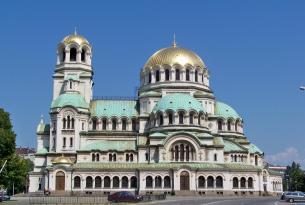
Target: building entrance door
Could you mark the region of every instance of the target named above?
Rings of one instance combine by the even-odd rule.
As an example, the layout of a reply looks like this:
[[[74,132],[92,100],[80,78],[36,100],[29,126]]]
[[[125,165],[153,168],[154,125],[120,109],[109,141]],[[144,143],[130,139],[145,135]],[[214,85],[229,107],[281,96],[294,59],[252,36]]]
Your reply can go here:
[[[185,171],[183,171],[182,173],[181,171],[180,178],[180,190],[190,190],[189,177],[189,173]]]
[[[60,171],[56,173],[56,189],[57,191],[64,190],[65,190],[65,176],[64,172]]]

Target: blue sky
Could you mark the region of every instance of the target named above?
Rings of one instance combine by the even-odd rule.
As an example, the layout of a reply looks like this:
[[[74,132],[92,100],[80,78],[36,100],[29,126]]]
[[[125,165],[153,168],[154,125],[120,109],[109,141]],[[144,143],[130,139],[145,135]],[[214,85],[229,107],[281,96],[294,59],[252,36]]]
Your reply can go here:
[[[78,33],[86,37],[93,46],[93,61],[95,76],[94,96],[132,96],[135,92],[135,87],[139,85],[139,71],[146,61],[156,50],[171,45],[174,32],[179,46],[189,48],[201,56],[211,73],[211,87],[218,99],[232,105],[244,118],[246,136],[265,152],[267,159],[275,163],[285,164],[295,159],[305,165],[304,157],[305,151],[305,93],[297,88],[305,83],[305,1],[249,1],[245,0],[237,1],[214,0],[208,1],[161,1],[88,1],[61,1],[0,1],[1,72],[0,89],[0,106],[10,112],[17,138],[17,145],[34,147],[36,142],[35,130],[41,115],[48,116],[52,92],[52,76],[56,60],[56,46],[65,36],[73,32],[76,26]],[[119,72],[119,78],[113,78]]]

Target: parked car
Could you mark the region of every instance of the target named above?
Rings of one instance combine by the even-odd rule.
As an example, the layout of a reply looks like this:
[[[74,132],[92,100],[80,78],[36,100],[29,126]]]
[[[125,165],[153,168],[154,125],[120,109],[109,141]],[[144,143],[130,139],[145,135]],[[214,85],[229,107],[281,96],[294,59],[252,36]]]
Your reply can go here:
[[[115,202],[138,202],[143,200],[143,196],[137,195],[135,195],[130,192],[124,191],[120,191],[122,192],[117,192],[113,194],[109,195],[108,196],[108,201]]]
[[[287,194],[290,194],[292,192],[286,191],[284,192],[282,192],[281,196],[281,200],[285,200]]]
[[[302,192],[297,191],[293,192],[290,192],[285,195],[285,200],[291,203],[299,201],[304,201],[305,203],[305,194]]]
[[[2,201],[6,201],[10,200],[10,196],[6,194],[3,194],[3,196],[0,192],[0,203]]]

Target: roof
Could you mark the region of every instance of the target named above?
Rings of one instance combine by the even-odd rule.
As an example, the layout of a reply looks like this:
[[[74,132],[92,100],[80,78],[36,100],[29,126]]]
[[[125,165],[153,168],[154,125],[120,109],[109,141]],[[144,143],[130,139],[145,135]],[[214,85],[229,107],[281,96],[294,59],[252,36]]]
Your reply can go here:
[[[126,141],[120,140],[122,141],[115,140],[109,141],[111,140],[95,140],[97,141],[89,142],[81,148],[81,151],[89,151],[93,150],[106,151],[112,150],[119,151],[131,150],[135,151],[136,149],[136,142],[134,141]]]
[[[170,94],[166,95],[159,100],[153,109],[153,112],[163,111],[170,110],[176,111],[181,110],[187,110],[185,111],[193,110],[198,111],[196,112],[204,111],[202,104],[196,99],[190,95],[186,94],[178,93],[173,93],[175,94]]]
[[[227,140],[223,140],[224,144],[224,152],[245,152],[246,150],[245,148],[240,145],[237,145],[239,144],[232,142],[234,141]]]
[[[214,137],[213,142],[214,145],[219,146],[223,146],[224,145],[224,141],[222,137]]]
[[[34,148],[24,147],[17,147],[15,150],[16,154],[20,155],[31,154],[35,153],[35,149]]]
[[[40,148],[42,149],[38,149],[36,153],[37,154],[44,154],[48,153],[48,152],[47,148]]]
[[[71,80],[78,81],[79,80],[79,76],[77,74],[73,73],[68,73],[64,78],[64,80]]]
[[[72,106],[76,108],[80,108],[89,109],[89,105],[85,100],[85,98],[81,95],[77,93],[66,93],[59,95],[56,99],[52,101],[51,108],[61,108],[67,106]]]
[[[90,107],[91,114],[92,116],[103,117],[127,117],[129,118],[138,116],[138,108],[137,101],[131,100],[95,100],[91,102]]]
[[[37,127],[36,133],[39,134],[49,134],[50,130],[50,125],[49,124],[39,123]]]
[[[248,149],[250,153],[255,154],[263,154],[263,152],[255,145],[251,143],[249,146],[249,149]]]
[[[222,102],[217,101],[216,103],[215,114],[216,116],[226,118],[231,118],[235,119],[240,118],[241,120],[241,118],[235,110],[230,106]]]
[[[75,33],[70,35],[69,35],[65,37],[62,41],[62,43],[67,44],[75,43],[79,45],[81,45],[85,44],[89,45],[89,43],[87,39],[82,36]]]

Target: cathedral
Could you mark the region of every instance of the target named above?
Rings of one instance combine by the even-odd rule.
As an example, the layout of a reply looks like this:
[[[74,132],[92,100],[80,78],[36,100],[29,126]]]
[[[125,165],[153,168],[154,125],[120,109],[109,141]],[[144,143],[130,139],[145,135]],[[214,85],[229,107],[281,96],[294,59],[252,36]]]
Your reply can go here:
[[[42,119],[37,127],[37,146],[34,169],[30,174],[30,183],[29,192],[39,192],[46,190],[53,192],[105,195],[118,191],[129,191],[141,194],[157,194],[161,193],[177,195],[191,194],[207,196],[212,195],[253,195],[276,194],[282,192],[282,175],[269,169],[264,162],[264,153],[244,135],[244,120],[230,105],[217,100],[212,91],[209,82],[210,78],[209,71],[202,59],[192,51],[177,45],[175,41],[169,47],[160,49],[150,56],[140,71],[140,85],[136,98],[93,98],[93,91],[92,47],[88,40],[82,36],[75,33],[65,37],[57,46],[57,61],[53,76],[53,97],[49,107],[50,123],[45,123]]]

